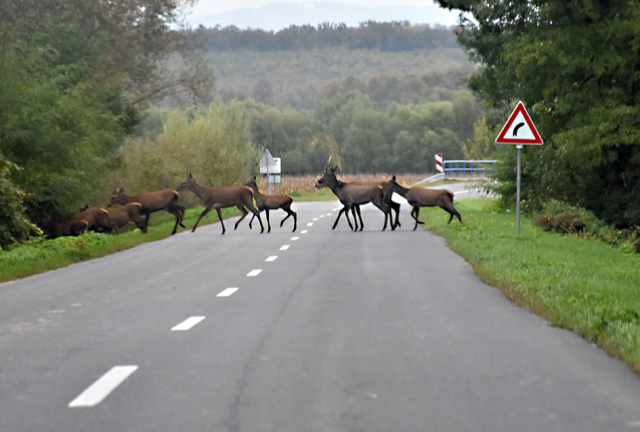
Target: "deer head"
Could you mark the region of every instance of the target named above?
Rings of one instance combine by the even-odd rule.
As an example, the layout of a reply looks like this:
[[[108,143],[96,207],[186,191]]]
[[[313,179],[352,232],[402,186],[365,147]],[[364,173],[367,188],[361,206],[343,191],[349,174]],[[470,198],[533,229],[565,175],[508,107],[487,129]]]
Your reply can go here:
[[[124,191],[122,187],[118,187],[120,188],[115,189],[111,196],[110,202],[109,203],[106,207],[110,207],[116,204],[124,205],[126,203],[123,198],[122,195]]]
[[[317,189],[320,189],[324,187],[331,187],[331,184],[336,182],[337,180],[335,173],[335,168],[331,168],[325,167],[324,175],[317,181],[316,185],[315,185]]]
[[[175,189],[179,192],[187,189],[192,190],[193,188],[194,183],[193,181],[193,177],[191,173],[189,173],[185,181],[181,184]]]

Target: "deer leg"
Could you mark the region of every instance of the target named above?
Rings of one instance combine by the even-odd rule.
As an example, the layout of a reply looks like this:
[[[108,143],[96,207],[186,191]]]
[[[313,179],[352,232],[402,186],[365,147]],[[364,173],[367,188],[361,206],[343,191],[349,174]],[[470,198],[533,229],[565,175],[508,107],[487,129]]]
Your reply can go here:
[[[246,209],[242,205],[238,205],[237,208],[241,211],[242,215],[239,220],[235,223],[234,230],[236,230],[240,222],[246,217],[248,213]]]
[[[251,230],[252,228],[252,223],[255,217],[255,215],[252,215],[252,217],[249,222],[249,226]]]
[[[147,229],[145,229],[144,233],[147,233],[148,226],[149,225],[150,213],[147,213],[146,215],[145,222],[145,226]]]
[[[358,217],[360,221],[360,231],[362,231],[364,227],[363,220],[362,221],[360,206],[358,205],[359,206],[355,206]],[[354,216],[354,223],[355,221],[355,214]],[[356,228],[357,230],[357,225]]]
[[[351,212],[354,220],[355,230],[353,231],[358,231],[357,213],[358,205],[355,205],[351,207]]]
[[[332,230],[335,229],[342,214],[345,213],[347,218],[348,223],[352,231],[353,229],[353,227],[348,217],[348,209],[346,205],[339,211],[339,212],[335,222],[334,223]]]
[[[172,232],[172,236],[176,233],[178,225],[184,227],[183,223],[182,225],[182,214],[179,209],[174,208],[170,208],[166,210],[172,214],[176,217],[176,223]]]
[[[401,227],[401,225],[399,221],[400,205],[400,204],[393,201],[390,201],[390,208],[393,209],[396,213],[396,220],[394,226],[397,227]]]
[[[253,215],[257,217],[261,227],[261,233],[265,232],[264,231],[264,228],[262,220],[260,216],[260,211],[251,204],[250,205],[246,207],[253,213]]]
[[[288,205],[281,208],[289,214],[281,221],[280,227],[282,227],[284,223],[289,217],[293,216],[294,222],[294,227],[292,232],[295,232],[297,228],[297,213],[292,210],[291,211],[290,205]]]
[[[418,218],[419,214],[419,208],[418,206],[414,206],[412,213],[412,215],[416,222],[413,231],[415,231],[417,227],[419,222]]]
[[[346,205],[345,208],[346,209],[344,213],[347,219],[348,223],[350,227],[353,231],[357,230],[357,226],[354,228],[351,223],[349,217],[349,210],[353,208],[350,205],[348,209]],[[354,223],[356,222],[354,216]]]
[[[265,214],[268,225],[268,233],[270,233],[271,229],[270,225],[269,208],[266,208],[265,210]]]
[[[226,231],[226,230],[220,208],[216,208],[217,215],[222,227],[222,231],[221,235],[224,235]]]
[[[179,224],[182,228],[186,228],[187,227],[183,224],[183,220],[185,211],[185,207],[177,205],[172,206],[172,208],[179,213],[175,216],[178,218],[179,216]],[[170,213],[175,214],[177,214],[171,211],[170,212]]]
[[[200,221],[205,215],[209,213],[212,208],[210,207],[208,207],[202,212],[193,228],[191,232],[194,233]],[[178,224],[176,222],[176,230]],[[224,227],[223,228],[224,230]],[[175,231],[174,232],[175,234]]]

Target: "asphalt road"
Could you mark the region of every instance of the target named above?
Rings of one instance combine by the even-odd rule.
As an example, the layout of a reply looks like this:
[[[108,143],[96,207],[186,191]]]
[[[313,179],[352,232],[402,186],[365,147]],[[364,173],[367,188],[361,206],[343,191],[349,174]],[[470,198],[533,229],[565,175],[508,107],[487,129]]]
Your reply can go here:
[[[447,248],[443,240],[421,229],[414,232],[407,206],[403,207],[400,230],[381,232],[383,218],[373,206],[363,206],[364,232],[352,233],[343,219],[335,231],[331,231],[338,203],[298,203],[298,232],[292,235],[290,221],[279,229],[282,212],[272,212],[272,234],[250,232],[246,221],[223,236],[217,223],[110,256],[0,286],[0,432],[217,431],[221,432],[410,431],[619,431],[640,429],[640,379],[626,366],[570,332],[551,327],[547,322],[507,301],[499,291],[481,282],[466,262]]]

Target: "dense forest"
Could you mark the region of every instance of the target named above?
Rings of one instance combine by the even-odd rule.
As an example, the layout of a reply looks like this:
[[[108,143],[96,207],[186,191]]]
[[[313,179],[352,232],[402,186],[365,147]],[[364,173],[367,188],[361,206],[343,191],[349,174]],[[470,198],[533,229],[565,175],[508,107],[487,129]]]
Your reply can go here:
[[[294,25],[276,32],[257,29],[242,30],[232,26],[222,28],[218,26],[210,29],[201,27],[193,31],[200,37],[206,40],[203,48],[208,51],[289,51],[308,50],[339,47],[356,50],[362,49],[398,52],[442,48],[459,48],[454,32],[445,27],[432,27],[428,25],[411,25],[408,21],[400,22],[384,22],[368,21],[355,28],[340,24],[325,23],[316,27],[310,25],[298,26]]]

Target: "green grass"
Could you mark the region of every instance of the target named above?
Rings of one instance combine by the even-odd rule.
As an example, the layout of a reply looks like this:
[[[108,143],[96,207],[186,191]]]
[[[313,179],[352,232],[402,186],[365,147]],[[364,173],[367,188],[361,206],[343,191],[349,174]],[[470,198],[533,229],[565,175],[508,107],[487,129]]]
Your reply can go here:
[[[437,234],[446,238],[452,248],[469,262],[484,281],[502,290],[508,298],[549,320],[553,325],[569,329],[596,343],[609,353],[626,361],[636,372],[640,373],[640,265],[640,256],[629,252],[629,248],[616,248],[600,241],[545,232],[532,226],[529,218],[522,216],[520,238],[515,236],[515,213],[497,209],[491,200],[472,199],[456,201],[456,207],[462,215],[464,223],[446,224],[450,215],[438,208],[422,209],[421,214],[427,228]]]

